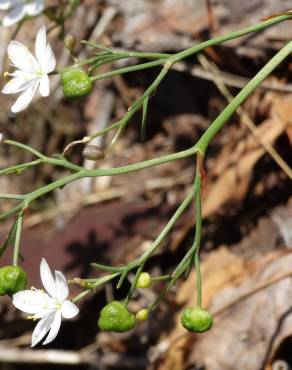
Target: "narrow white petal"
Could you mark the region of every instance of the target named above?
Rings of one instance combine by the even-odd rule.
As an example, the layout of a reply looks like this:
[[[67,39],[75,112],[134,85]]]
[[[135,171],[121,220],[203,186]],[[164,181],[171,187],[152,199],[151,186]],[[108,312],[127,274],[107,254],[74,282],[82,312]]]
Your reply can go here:
[[[55,339],[59,331],[61,324],[61,311],[56,311],[54,317],[54,321],[52,322],[50,331],[46,339],[43,343],[43,345],[49,344],[51,342]]]
[[[46,73],[50,73],[55,69],[56,65],[56,61],[55,56],[51,47],[49,43],[46,48],[46,52],[44,62],[42,66],[42,72]]]
[[[12,0],[0,0],[0,10],[8,10],[12,5]]]
[[[39,84],[39,80],[34,80],[36,81],[32,81],[27,89],[23,92],[21,94],[17,99],[13,106],[11,108],[12,113],[17,113],[25,109],[30,103],[32,101],[33,97],[34,96]]]
[[[40,269],[40,274],[42,283],[47,292],[49,293],[51,297],[56,298],[56,287],[55,283],[54,278],[49,267],[49,266],[44,258],[43,258],[41,262]]]
[[[69,290],[67,282],[65,276],[59,271],[55,271],[55,281],[56,291],[58,302],[62,302],[67,298],[69,294]]]
[[[4,26],[10,26],[20,21],[25,15],[25,10],[24,5],[20,5],[13,7],[3,19],[2,24]]]
[[[32,16],[38,15],[40,13],[44,10],[44,5],[43,0],[35,0],[34,2],[26,4],[25,7],[25,11],[27,15]]]
[[[14,40],[9,43],[7,51],[10,60],[15,67],[23,71],[34,73],[38,73],[40,71],[40,67],[37,62],[36,60],[25,45],[17,41]]]
[[[46,40],[46,29],[44,25],[38,30],[36,37],[35,46],[35,54],[38,62],[41,67],[42,68],[45,62],[46,52],[47,43]]]
[[[41,341],[48,332],[50,330],[55,318],[55,312],[44,317],[39,321],[34,330],[32,334],[31,348],[32,347],[33,347]]]
[[[79,313],[79,309],[72,301],[66,300],[62,305],[62,313],[63,317],[69,319],[74,317]]]
[[[49,96],[50,90],[50,84],[49,80],[48,75],[47,76],[46,74],[42,76],[40,80],[40,85],[39,89],[40,93],[41,96],[45,97]]]

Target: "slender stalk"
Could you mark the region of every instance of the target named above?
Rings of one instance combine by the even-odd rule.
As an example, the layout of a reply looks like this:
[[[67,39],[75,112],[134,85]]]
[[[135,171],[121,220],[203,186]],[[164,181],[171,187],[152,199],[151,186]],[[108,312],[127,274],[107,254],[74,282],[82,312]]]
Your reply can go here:
[[[210,142],[231,116],[238,108],[256,88],[283,60],[291,54],[292,50],[292,41],[290,41],[265,65],[235,97],[219,115],[207,130],[196,144],[198,149],[204,154]]]
[[[143,63],[136,65],[122,68],[112,71],[101,74],[98,74],[95,76],[90,77],[91,81],[96,81],[111,77],[113,77],[117,75],[120,75],[131,72],[138,71],[162,65],[165,63],[165,59],[159,60]]]
[[[227,34],[216,37],[210,40],[205,41],[197,45],[191,47],[183,51],[176,54],[172,57],[172,62],[174,63],[181,60],[186,58],[204,49],[233,39],[238,38],[247,34],[256,32],[286,20],[292,19],[292,14],[284,14],[286,15],[281,15],[277,17],[271,18],[252,26],[247,27]]]
[[[12,166],[4,169],[0,171],[0,176],[3,175],[12,173],[19,172],[26,169],[37,166],[40,164],[42,164],[44,162],[40,159],[38,159],[33,161],[17,165]]]
[[[15,239],[13,257],[13,265],[16,266],[17,266],[18,262],[19,251],[20,247],[20,239],[23,222],[23,215],[24,214],[20,213],[17,220],[16,229]]]
[[[25,195],[8,194],[0,194],[0,199],[4,199],[19,200],[23,200],[25,199]]]

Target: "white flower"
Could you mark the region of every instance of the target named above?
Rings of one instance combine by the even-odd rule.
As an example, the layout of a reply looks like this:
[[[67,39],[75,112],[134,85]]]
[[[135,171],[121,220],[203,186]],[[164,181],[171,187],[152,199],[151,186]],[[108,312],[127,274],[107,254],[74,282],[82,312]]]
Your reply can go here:
[[[41,319],[36,326],[33,332],[31,346],[33,347],[42,340],[47,333],[49,334],[43,343],[43,346],[53,341],[56,337],[59,331],[62,317],[69,319],[75,317],[79,312],[78,307],[72,302],[66,299],[69,294],[68,284],[63,274],[59,271],[55,271],[55,279],[45,259],[42,259],[40,266],[40,274],[43,285],[46,291],[33,289],[21,291],[13,295],[13,303],[18,309],[31,315],[27,318],[36,319]]]
[[[12,113],[17,113],[25,109],[31,102],[38,88],[41,96],[45,97],[49,95],[50,89],[50,84],[48,74],[54,70],[56,66],[56,62],[55,57],[50,45],[47,43],[45,26],[42,26],[38,32],[36,37],[35,48],[35,52],[36,58],[33,56],[25,45],[19,42],[12,40],[8,46],[8,56],[13,66],[17,68],[13,73],[9,74],[13,78],[9,81],[8,81],[2,90],[2,93],[9,94],[21,93],[14,104],[11,109]]]
[[[0,133],[0,143],[3,139],[3,135],[4,134]]]
[[[0,0],[0,10],[8,10],[7,15],[3,18],[2,23],[3,26],[9,26],[14,24],[18,22],[26,16],[32,17],[37,15],[44,10],[44,4],[43,0]]]

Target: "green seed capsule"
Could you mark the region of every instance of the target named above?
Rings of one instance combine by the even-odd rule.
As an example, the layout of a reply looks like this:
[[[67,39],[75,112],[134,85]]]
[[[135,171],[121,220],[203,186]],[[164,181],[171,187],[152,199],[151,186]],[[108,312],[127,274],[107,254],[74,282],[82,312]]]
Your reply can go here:
[[[92,90],[93,84],[86,72],[81,69],[71,69],[64,71],[61,75],[61,82],[63,90],[64,96],[70,98],[77,98],[85,96],[89,94]]]
[[[0,268],[0,295],[11,295],[25,289],[27,284],[27,275],[23,269],[21,267],[17,266],[7,266]]]
[[[107,305],[101,310],[100,315],[98,322],[98,326],[100,330],[114,332],[123,333],[121,332],[126,332],[134,328],[136,322],[134,314],[128,311],[128,310],[122,303],[117,301],[113,301]]]
[[[149,316],[149,312],[148,309],[144,309],[146,308],[139,310],[136,314],[136,320],[141,321],[145,321],[147,320]]]
[[[142,272],[139,277],[136,286],[138,288],[148,288],[150,287],[152,282],[151,283],[151,278],[150,274],[146,272]]]
[[[195,332],[200,333],[210,330],[213,324],[213,318],[211,314],[207,310],[197,307],[190,307],[185,309],[182,315],[181,320],[182,326],[186,329],[191,332]]]

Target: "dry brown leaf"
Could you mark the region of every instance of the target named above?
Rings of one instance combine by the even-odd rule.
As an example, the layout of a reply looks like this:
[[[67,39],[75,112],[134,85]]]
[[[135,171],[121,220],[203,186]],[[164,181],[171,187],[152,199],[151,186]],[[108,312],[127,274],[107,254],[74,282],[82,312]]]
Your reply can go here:
[[[292,315],[285,316],[291,309],[291,303],[292,287],[290,273],[292,269],[292,253],[279,257],[260,269],[239,286],[226,289],[217,295],[212,304],[211,311],[219,311],[229,303],[231,304],[229,310],[224,310],[222,315],[216,317],[215,324],[213,330],[201,336],[196,336],[196,343],[193,347],[188,360],[192,364],[199,362],[205,366],[206,370],[234,370],[234,363],[238,369],[253,370],[262,368],[266,364],[279,340],[292,334]],[[253,291],[256,287],[274,279],[280,274],[284,276],[285,272],[287,274],[285,278],[277,280],[274,284],[269,284],[262,289],[257,290],[254,294],[247,295],[248,292]],[[244,299],[237,299],[245,295]],[[237,300],[237,304],[231,303]]]
[[[236,148],[230,147],[230,151],[226,150],[224,152],[224,157],[220,156],[217,161],[218,165],[222,167],[223,162],[225,169],[213,184],[207,184],[203,208],[204,217],[208,217],[224,204],[228,201],[234,201],[241,200],[247,191],[253,167],[261,157],[265,154],[265,150],[255,141],[254,137],[250,133],[245,142],[239,142]],[[285,124],[276,120],[267,120],[258,127],[258,132],[261,138],[265,143],[272,144],[283,132],[285,128]]]
[[[207,307],[213,298],[218,292],[225,288],[232,286],[236,283],[238,284],[240,280],[247,272],[246,265],[242,259],[229,251],[226,247],[221,247],[208,256],[205,261],[201,264],[201,268],[203,284],[203,305]],[[173,332],[163,342],[167,341],[169,343],[174,342],[171,346],[171,351],[169,351],[164,359],[158,367],[159,370],[177,370],[184,369],[185,365],[184,361],[188,337],[183,335],[187,332],[181,327],[180,320],[183,308],[176,316],[176,326]],[[192,272],[187,281],[180,286],[176,299],[177,303],[185,307],[190,306],[195,304],[196,289],[195,284],[195,276]],[[179,340],[175,340],[181,336],[184,336]]]

